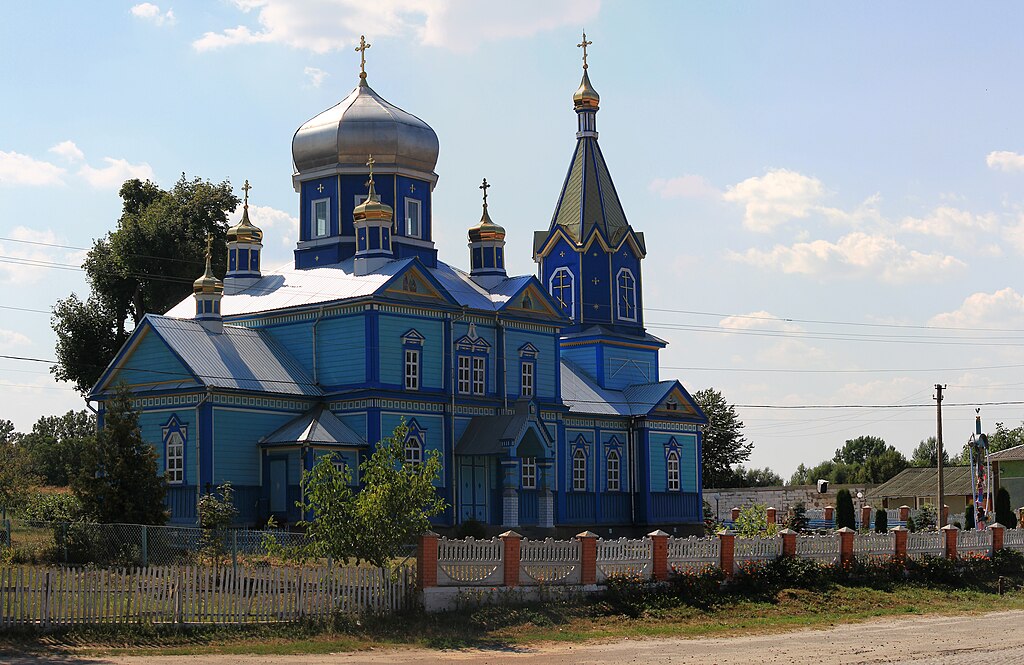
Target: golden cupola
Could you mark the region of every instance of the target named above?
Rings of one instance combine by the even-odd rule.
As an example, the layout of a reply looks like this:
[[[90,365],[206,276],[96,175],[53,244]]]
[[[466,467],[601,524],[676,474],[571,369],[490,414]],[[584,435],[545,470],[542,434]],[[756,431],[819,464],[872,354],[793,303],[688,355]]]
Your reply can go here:
[[[224,283],[213,274],[211,262],[213,237],[208,234],[207,239],[207,248],[205,258],[205,270],[203,275],[193,282],[193,291],[196,304],[196,311],[195,318],[203,323],[203,325],[213,332],[220,332],[222,328],[221,309],[221,302],[224,291]]]
[[[228,257],[225,281],[230,290],[245,288],[261,277],[261,256],[263,232],[250,221],[248,196],[251,187],[247,179],[243,187],[244,195],[243,213],[240,221],[227,230],[227,245]]]
[[[356,250],[354,260],[354,270],[357,275],[369,274],[393,259],[391,239],[394,211],[392,207],[382,202],[375,189],[373,170],[375,162],[373,156],[369,155],[366,164],[369,170],[368,188],[367,197],[353,209],[353,222],[356,238]]]
[[[480,188],[483,192],[483,204],[482,215],[479,223],[468,230],[471,265],[471,277],[480,284],[488,288],[506,278],[504,259],[505,229],[491,220],[488,210],[487,191],[491,186],[484,177]]]

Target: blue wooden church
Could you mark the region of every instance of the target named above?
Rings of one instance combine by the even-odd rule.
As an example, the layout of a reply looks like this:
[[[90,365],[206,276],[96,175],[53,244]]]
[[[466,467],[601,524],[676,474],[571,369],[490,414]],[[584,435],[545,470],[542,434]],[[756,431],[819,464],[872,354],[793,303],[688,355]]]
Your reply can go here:
[[[144,438],[157,448],[173,523],[195,522],[197,497],[227,480],[234,484],[241,521],[257,525],[272,516],[285,525],[299,520],[300,475],[329,451],[358,478],[358,464],[404,419],[409,429],[404,458],[412,463],[437,450],[444,464],[436,489],[452,508],[437,520],[440,528],[474,520],[497,527],[623,530],[701,523],[701,426],[707,419],[679,381],[659,376],[659,352],[667,343],[644,331],[642,263],[647,251],[644,235],[629,224],[598,143],[596,122],[600,98],[589,80],[585,55],[582,82],[572,98],[579,123],[575,145],[548,229],[533,233],[537,275],[508,276],[505,269],[505,229],[490,218],[485,179],[481,221],[468,229],[469,271],[438,262],[432,208],[439,144],[435,132],[421,119],[389,103],[368,85],[364,65],[357,87],[342,101],[303,124],[293,137],[294,186],[299,196],[300,230],[292,268],[268,273],[261,266],[263,232],[249,220],[247,182],[243,217],[227,234],[228,267],[222,280],[207,266],[190,297],[163,315],[146,315],[89,395],[101,404],[122,381],[133,391]]]

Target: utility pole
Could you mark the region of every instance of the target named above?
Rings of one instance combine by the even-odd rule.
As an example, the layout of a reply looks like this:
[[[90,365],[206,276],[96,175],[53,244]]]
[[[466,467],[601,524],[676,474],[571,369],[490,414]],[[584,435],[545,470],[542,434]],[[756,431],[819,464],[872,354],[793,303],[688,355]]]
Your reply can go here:
[[[945,387],[941,384],[935,384],[936,395],[935,396],[937,410],[936,433],[937,478],[937,486],[938,500],[936,506],[936,516],[937,524],[940,529],[945,526],[944,511],[943,452],[942,421],[941,405],[943,397],[942,393]]]

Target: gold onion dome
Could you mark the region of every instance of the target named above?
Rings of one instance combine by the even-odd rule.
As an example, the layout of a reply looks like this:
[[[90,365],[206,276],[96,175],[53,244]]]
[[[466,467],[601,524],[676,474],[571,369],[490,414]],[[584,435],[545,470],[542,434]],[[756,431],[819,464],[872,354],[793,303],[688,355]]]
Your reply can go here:
[[[355,207],[353,214],[354,221],[358,222],[366,220],[381,220],[389,222],[393,220],[393,208],[381,202],[379,197],[375,190],[373,176],[372,168],[374,161],[372,156],[367,164],[370,168],[370,175],[368,184],[369,188],[367,198],[361,203]]]
[[[584,71],[583,77],[579,87],[573,96],[574,107],[578,110],[583,109],[592,109],[597,110],[599,106],[600,96],[593,87],[589,79],[588,73]]]
[[[504,240],[505,236],[505,229],[501,226],[496,224],[490,219],[486,203],[484,202],[482,216],[480,222],[476,225],[470,228],[468,232],[470,242],[491,241],[497,241]]]
[[[224,288],[223,282],[214,276],[212,269],[211,260],[212,237],[208,236],[205,271],[203,275],[194,281],[193,285],[194,295],[223,293]]]
[[[262,243],[263,231],[251,223],[248,214],[248,192],[251,188],[247,179],[243,188],[245,192],[243,214],[241,220],[235,225],[229,228],[227,232],[227,242],[258,243]]]

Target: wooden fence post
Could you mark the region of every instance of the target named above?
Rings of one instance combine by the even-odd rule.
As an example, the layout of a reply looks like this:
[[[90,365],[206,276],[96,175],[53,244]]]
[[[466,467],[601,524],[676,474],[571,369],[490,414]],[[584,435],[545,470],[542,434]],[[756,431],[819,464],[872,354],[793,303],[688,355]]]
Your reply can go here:
[[[668,553],[667,549],[669,534],[660,529],[647,534],[652,542],[652,578],[657,581],[663,581],[668,579]]]
[[[580,542],[581,568],[581,585],[591,585],[596,584],[596,555],[598,535],[590,531],[586,531],[576,535]]]
[[[499,535],[502,541],[503,547],[503,556],[504,586],[509,587],[517,587],[519,583],[520,564],[521,544],[522,536],[511,529]]]

